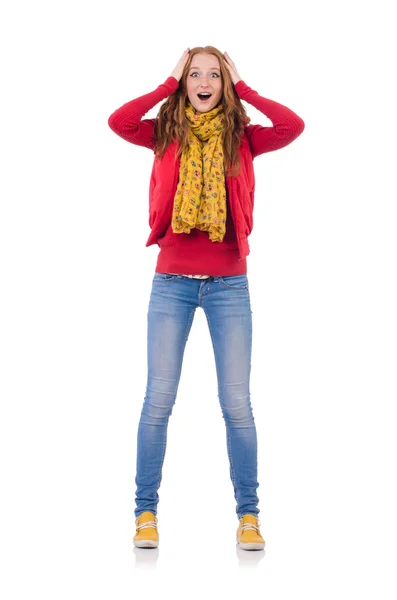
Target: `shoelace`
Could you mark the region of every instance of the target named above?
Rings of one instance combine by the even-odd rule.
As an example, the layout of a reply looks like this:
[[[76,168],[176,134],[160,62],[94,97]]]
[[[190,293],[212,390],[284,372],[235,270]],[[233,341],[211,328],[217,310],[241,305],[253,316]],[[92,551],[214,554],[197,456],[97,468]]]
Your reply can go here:
[[[155,521],[148,521],[150,522],[146,522],[140,523],[136,525],[137,531],[139,531],[142,529],[149,528],[153,528],[157,529],[157,526]]]
[[[246,524],[242,525],[241,532],[245,531],[246,530],[253,530],[260,534],[260,528],[259,530],[260,524],[261,526],[259,519],[257,525],[250,523],[244,523]]]

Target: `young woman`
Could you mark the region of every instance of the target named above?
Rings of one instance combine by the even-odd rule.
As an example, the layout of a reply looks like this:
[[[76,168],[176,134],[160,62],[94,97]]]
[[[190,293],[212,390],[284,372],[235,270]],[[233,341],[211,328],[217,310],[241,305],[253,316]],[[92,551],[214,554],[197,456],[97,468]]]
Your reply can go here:
[[[136,533],[133,543],[138,547],[158,547],[157,512],[158,496],[166,447],[168,421],[176,399],[184,352],[196,309],[200,306],[205,312],[213,345],[218,382],[219,400],[226,428],[227,449],[238,519],[237,542],[242,549],[263,549],[265,542],[260,532],[258,516],[257,435],[250,399],[250,381],[252,325],[246,258],[249,253],[248,237],[253,226],[254,184],[253,159],[260,154],[282,148],[297,138],[305,128],[302,119],[285,106],[261,96],[242,80],[228,54],[209,46],[187,49],[166,81],[155,90],[123,105],[110,116],[108,123],[114,132],[127,141],[147,148],[155,152],[149,191],[149,223],[151,231],[146,245],[158,244],[159,250],[148,309],[148,380],[137,436],[136,500]],[[252,125],[241,100],[251,104],[272,122],[272,126]],[[162,100],[157,119],[143,119],[144,115]]]

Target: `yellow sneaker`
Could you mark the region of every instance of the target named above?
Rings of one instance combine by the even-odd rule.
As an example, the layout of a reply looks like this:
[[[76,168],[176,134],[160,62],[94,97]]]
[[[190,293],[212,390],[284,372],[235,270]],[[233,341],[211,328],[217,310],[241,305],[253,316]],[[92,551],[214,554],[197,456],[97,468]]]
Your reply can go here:
[[[136,520],[136,534],[133,539],[134,545],[139,548],[157,548],[159,541],[159,535],[157,529],[157,518],[151,511],[145,511]]]
[[[237,530],[236,537],[237,544],[244,550],[262,550],[265,545],[265,541],[261,535],[259,527],[260,527],[260,521],[255,515],[249,514],[244,514],[239,521],[239,526]]]

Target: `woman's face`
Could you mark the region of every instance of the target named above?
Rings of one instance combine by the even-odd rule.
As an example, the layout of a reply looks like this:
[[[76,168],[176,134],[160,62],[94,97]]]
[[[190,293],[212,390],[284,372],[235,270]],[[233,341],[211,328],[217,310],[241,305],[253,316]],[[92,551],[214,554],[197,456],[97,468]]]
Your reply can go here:
[[[199,112],[207,112],[213,109],[219,102],[222,97],[223,89],[223,85],[220,68],[219,61],[216,56],[209,54],[196,54],[192,59],[186,80],[187,92],[188,98],[195,109]]]

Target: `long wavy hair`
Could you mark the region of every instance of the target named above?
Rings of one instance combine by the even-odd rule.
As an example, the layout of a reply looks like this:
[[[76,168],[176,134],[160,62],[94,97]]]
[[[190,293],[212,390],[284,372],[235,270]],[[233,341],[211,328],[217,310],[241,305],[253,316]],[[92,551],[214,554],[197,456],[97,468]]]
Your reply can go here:
[[[211,46],[197,47],[190,50],[189,58],[184,68],[178,89],[161,105],[154,130],[155,146],[154,150],[158,158],[162,157],[170,143],[176,140],[179,142],[177,153],[179,157],[189,142],[190,132],[190,125],[185,113],[185,107],[188,101],[186,82],[193,57],[197,54],[210,54],[216,56],[219,61],[223,87],[223,93],[219,103],[223,104],[224,118],[224,128],[222,140],[225,171],[230,176],[238,175],[240,164],[238,149],[243,134],[244,128],[250,121],[234,87],[228,70],[224,63],[223,54],[216,48]]]

